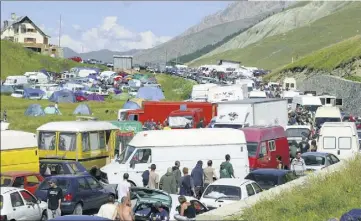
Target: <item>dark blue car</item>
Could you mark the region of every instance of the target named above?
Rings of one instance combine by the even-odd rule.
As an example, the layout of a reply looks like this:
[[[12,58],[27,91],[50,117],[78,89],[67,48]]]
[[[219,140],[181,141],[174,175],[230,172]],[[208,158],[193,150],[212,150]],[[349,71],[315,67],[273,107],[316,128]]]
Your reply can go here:
[[[50,179],[56,178],[57,186],[61,188],[63,192],[64,198],[61,204],[61,208],[62,214],[69,214],[82,215],[84,211],[88,210],[99,209],[102,205],[106,203],[109,195],[114,195],[114,193],[110,192],[95,179],[95,178],[88,174],[81,174],[77,175],[63,175],[48,177],[40,184],[38,188],[35,192],[36,197],[37,197],[43,201],[47,202],[47,191],[49,188],[49,183]]]
[[[80,163],[75,161],[71,161],[59,160],[53,159],[55,160],[40,160],[40,172],[43,177],[46,177],[58,175],[72,174],[73,175],[83,173],[88,173],[85,167]]]
[[[245,178],[246,179],[252,180],[256,182],[260,185],[262,189],[266,190],[286,183],[291,181],[297,178],[293,172],[294,171],[277,169],[270,168],[266,168],[268,169],[257,169],[250,172]]]

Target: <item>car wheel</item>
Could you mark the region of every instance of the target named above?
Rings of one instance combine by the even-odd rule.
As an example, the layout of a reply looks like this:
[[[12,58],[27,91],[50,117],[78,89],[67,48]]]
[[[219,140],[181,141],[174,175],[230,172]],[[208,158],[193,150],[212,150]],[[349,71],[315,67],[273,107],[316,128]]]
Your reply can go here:
[[[48,212],[44,211],[41,217],[41,220],[39,221],[47,221],[48,220],[47,213]]]
[[[77,204],[76,204],[73,214],[76,215],[82,215],[83,211],[82,205],[79,203]]]

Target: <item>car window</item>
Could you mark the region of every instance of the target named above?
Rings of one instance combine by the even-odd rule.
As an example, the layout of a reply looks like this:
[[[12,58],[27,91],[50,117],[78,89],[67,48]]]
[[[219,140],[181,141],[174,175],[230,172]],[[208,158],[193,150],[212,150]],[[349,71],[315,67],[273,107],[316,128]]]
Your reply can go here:
[[[35,197],[33,196],[28,192],[24,190],[20,191],[20,192],[22,196],[25,201],[25,202],[30,203],[37,203],[37,201]]]
[[[67,165],[69,169],[70,172],[71,170],[71,173],[76,174],[74,173],[79,173],[84,171],[84,169],[80,167],[75,163],[71,163],[67,164]]]
[[[257,194],[261,192],[262,192],[262,188],[256,183],[252,183],[252,185],[256,193]]]
[[[331,154],[330,155],[330,159],[331,157],[332,161],[334,164],[339,162],[339,159],[335,156]]]
[[[101,185],[92,177],[87,177],[84,179],[86,179],[91,189],[96,189],[101,188]]]
[[[329,164],[327,165],[332,165],[333,163],[333,162],[330,156],[326,156],[326,163],[328,160]]]
[[[52,176],[56,175],[60,175],[65,174],[65,171],[62,164],[60,163],[50,163],[47,165],[49,169]]]
[[[251,184],[247,184],[249,185],[246,185],[246,188],[248,196],[251,196],[255,194],[255,192]]]
[[[69,179],[65,179],[63,178],[61,179],[57,179],[57,186],[62,189],[63,192],[67,192],[68,189],[70,184],[70,180]],[[50,187],[48,181],[49,183],[50,178],[47,179],[46,179],[39,185],[38,189],[41,190],[48,190]]]
[[[149,149],[138,149],[136,153],[133,155],[133,159],[132,160],[136,163],[150,163],[151,161],[151,150]]]
[[[18,177],[14,180],[13,185],[13,187],[22,188],[24,188],[24,177]]]
[[[196,215],[202,214],[203,213],[207,211],[206,207],[201,204],[198,200],[191,200],[190,203],[192,204],[196,211]]]
[[[27,181],[27,185],[30,186],[34,186],[39,184],[40,182],[38,178],[39,177],[34,176],[36,175],[30,175],[32,176],[28,176],[26,177]]]
[[[24,204],[24,203],[19,193],[17,192],[13,192],[15,193],[11,193],[10,196],[11,201],[12,205],[12,207],[16,207],[23,206]]]
[[[89,184],[88,184],[84,178],[81,178],[77,179],[79,185],[78,188],[80,191],[89,190],[90,188]]]

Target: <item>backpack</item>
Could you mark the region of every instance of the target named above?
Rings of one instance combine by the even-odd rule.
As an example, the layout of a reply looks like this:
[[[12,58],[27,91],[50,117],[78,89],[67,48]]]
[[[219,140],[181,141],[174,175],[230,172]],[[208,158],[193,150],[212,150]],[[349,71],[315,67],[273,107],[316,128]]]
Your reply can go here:
[[[142,175],[142,181],[144,186],[147,186],[149,181],[149,173],[150,175],[149,170],[145,170]]]

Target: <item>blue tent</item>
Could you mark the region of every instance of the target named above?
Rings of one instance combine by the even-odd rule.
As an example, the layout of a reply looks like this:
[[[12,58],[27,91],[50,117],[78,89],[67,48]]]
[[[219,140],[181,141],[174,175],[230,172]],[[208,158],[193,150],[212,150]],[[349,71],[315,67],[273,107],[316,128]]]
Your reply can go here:
[[[73,115],[92,115],[92,114],[91,110],[87,104],[79,104],[76,108],[73,113]]]
[[[1,85],[1,94],[10,94],[14,92],[14,87],[9,85]]]
[[[24,96],[22,97],[26,98],[35,97],[40,97],[40,98],[45,95],[45,92],[39,89],[28,88],[24,88]]]
[[[24,114],[26,116],[45,116],[45,113],[42,108],[39,104],[31,104],[27,109]]]
[[[50,96],[49,101],[53,102],[64,103],[72,103],[76,102],[76,99],[74,93],[71,91],[66,89],[62,89],[64,90],[56,91]]]
[[[56,106],[50,105],[44,109],[45,114],[52,115],[56,114],[59,115],[61,114],[59,109],[58,112],[55,107]]]
[[[157,101],[164,99],[165,99],[165,97],[161,89],[157,87],[143,87],[139,89],[137,94],[136,96],[137,98],[141,98],[146,100]]]
[[[131,101],[127,101],[123,106],[122,109],[135,109],[133,110],[137,109],[140,109],[141,107],[135,102]]]
[[[340,221],[357,221],[361,220],[361,209],[353,209],[348,212],[342,215],[342,218],[341,216]]]

